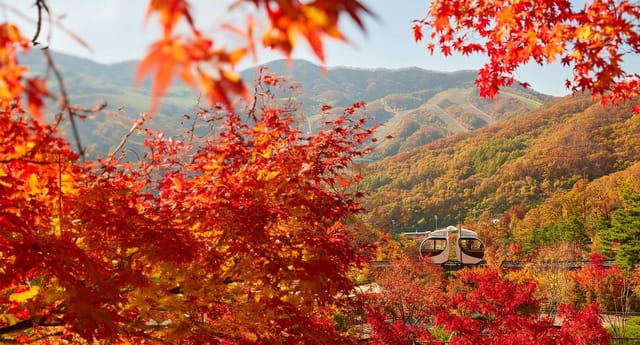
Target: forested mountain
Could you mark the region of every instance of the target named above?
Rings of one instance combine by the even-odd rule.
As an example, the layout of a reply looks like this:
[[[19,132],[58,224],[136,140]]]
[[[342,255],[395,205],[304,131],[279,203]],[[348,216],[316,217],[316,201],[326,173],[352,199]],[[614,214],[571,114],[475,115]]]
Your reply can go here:
[[[466,132],[496,122],[526,114],[552,98],[531,90],[515,87],[506,89],[494,102],[479,97],[474,83],[476,71],[445,73],[412,68],[395,70],[381,69],[331,68],[325,72],[319,66],[303,60],[279,60],[267,64],[269,73],[289,77],[290,82],[295,85],[289,96],[294,96],[304,117],[301,121],[302,130],[315,132],[326,118],[321,113],[321,107],[326,104],[339,109],[360,101],[366,101],[369,125],[379,124],[378,138],[390,135],[394,138],[382,142],[370,159],[377,159],[410,149],[458,132]],[[53,57],[58,69],[62,72],[71,103],[90,108],[103,101],[108,103],[106,110],[95,115],[93,119],[80,123],[81,137],[90,154],[103,154],[117,145],[141,112],[148,111],[151,100],[150,80],[145,80],[138,88],[133,84],[137,62],[133,61],[107,65],[93,62],[89,60],[56,53]],[[176,81],[166,95],[160,99],[158,112],[146,126],[167,131],[169,135],[173,135],[186,114],[193,114],[198,104],[204,105],[193,91]],[[42,54],[37,50],[23,57],[32,74],[42,74],[47,71]],[[249,69],[242,72],[244,79],[251,82],[259,69]],[[134,148],[140,144],[141,139],[133,135],[128,142]]]
[[[586,245],[593,240],[596,232],[611,226],[611,218],[619,208],[625,205],[625,195],[640,193],[640,117],[632,115],[631,105],[603,107],[598,101],[585,96],[570,96],[547,103],[532,114],[492,125],[470,133],[461,133],[383,160],[363,168],[364,180],[362,184],[369,193],[366,203],[367,212],[364,216],[367,222],[380,229],[391,229],[398,232],[433,229],[436,214],[440,225],[456,224],[460,219],[479,228],[501,228],[507,235],[525,245],[536,245],[572,237]]]
[[[323,120],[319,110],[325,104],[339,108],[346,107],[357,101],[365,101],[370,124],[380,124],[376,136],[380,138],[392,135],[392,139],[382,141],[370,157],[376,159],[401,152],[459,132],[466,132],[507,119],[523,115],[537,108],[552,97],[519,87],[505,88],[495,100],[488,100],[480,97],[475,85],[476,71],[440,72],[424,70],[419,68],[391,69],[364,69],[340,67],[331,68],[325,73],[318,66],[303,60],[294,60],[288,63],[283,59],[266,65],[269,73],[287,76],[301,86],[301,91],[297,96],[302,105],[311,131],[319,126]],[[250,81],[253,71],[246,71],[242,74]]]

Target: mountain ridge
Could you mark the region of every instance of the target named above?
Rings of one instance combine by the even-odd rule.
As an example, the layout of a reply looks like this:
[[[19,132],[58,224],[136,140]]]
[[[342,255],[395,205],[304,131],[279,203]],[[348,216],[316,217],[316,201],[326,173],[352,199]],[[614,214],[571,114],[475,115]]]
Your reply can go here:
[[[275,60],[265,64],[271,73],[286,76],[301,87],[301,92],[293,95],[301,105],[300,111],[305,117],[305,125],[311,132],[320,128],[324,120],[321,108],[327,104],[337,109],[347,107],[356,102],[365,101],[370,125],[379,124],[378,138],[390,136],[394,139],[381,141],[376,154],[370,159],[379,159],[461,131],[474,130],[488,124],[527,113],[553,97],[518,87],[507,88],[494,102],[480,98],[475,87],[476,72],[469,70],[450,72],[430,71],[415,67],[401,69],[332,67],[325,73],[320,66],[305,60]],[[81,137],[92,139],[86,143],[93,155],[105,154],[104,148],[114,148],[142,111],[148,111],[151,101],[151,79],[146,77],[136,88],[135,83],[136,60],[110,64],[102,64],[87,59],[53,52],[54,61],[65,79],[65,84],[72,104],[92,109],[97,102],[106,101],[109,106],[102,114],[97,114],[95,119],[81,124]],[[193,114],[200,105],[198,94],[174,78],[174,83],[165,96],[158,100],[159,111],[148,124],[153,129],[161,129],[174,136],[176,125],[184,114]],[[41,74],[47,70],[44,60],[36,51],[25,56],[23,60],[30,68],[30,73]],[[251,68],[240,72],[245,81],[250,82],[256,77],[257,68]],[[57,86],[50,84],[52,90]]]

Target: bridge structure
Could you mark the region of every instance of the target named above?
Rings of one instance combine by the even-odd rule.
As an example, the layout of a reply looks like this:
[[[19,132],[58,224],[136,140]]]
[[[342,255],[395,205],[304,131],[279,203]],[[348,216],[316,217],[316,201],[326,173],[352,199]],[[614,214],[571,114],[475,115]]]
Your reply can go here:
[[[501,264],[501,268],[508,270],[519,270],[525,267],[530,266],[541,268],[555,268],[569,270],[576,270],[590,265],[591,263],[586,260],[572,260],[568,261],[543,262],[538,263],[527,261],[505,261]],[[485,267],[488,265],[484,262],[476,264],[464,264],[455,260],[449,260],[439,264],[447,271],[452,271],[461,269],[465,267]],[[391,260],[370,261],[370,267],[380,269],[390,267],[393,265]],[[603,262],[603,267],[610,267],[615,264],[615,260],[607,260]]]

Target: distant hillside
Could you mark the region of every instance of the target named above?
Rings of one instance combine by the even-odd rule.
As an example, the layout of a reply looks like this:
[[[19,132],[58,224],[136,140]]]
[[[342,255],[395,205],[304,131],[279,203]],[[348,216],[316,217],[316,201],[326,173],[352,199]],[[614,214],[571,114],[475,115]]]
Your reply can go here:
[[[512,217],[503,225],[517,228],[513,209],[521,219],[528,212],[547,205],[579,185],[583,189],[589,184],[614,174],[631,179],[640,193],[640,177],[637,173],[640,161],[640,116],[632,116],[631,105],[616,107],[604,107],[596,100],[579,96],[563,98],[547,103],[531,114],[488,126],[473,132],[457,134],[388,158],[363,168],[364,180],[362,185],[369,193],[365,203],[367,211],[364,216],[367,222],[380,229],[390,229],[392,220],[396,231],[433,229],[435,215],[441,224],[456,224],[460,218],[472,223],[484,219],[503,219],[509,213]],[[594,203],[615,200],[618,190],[601,188],[588,198],[582,193],[582,201],[571,207],[547,206],[548,210],[528,220],[537,226],[560,219]],[[580,215],[586,229],[586,219],[599,219],[608,215],[614,206],[608,206],[604,210]],[[634,172],[624,173],[632,168]]]
[[[480,98],[475,85],[476,71],[442,72],[430,71],[417,68],[391,69],[359,69],[339,67],[331,68],[325,73],[317,66],[307,61],[295,60],[288,65],[284,59],[266,65],[271,73],[288,76],[302,85],[302,93],[299,99],[304,105],[305,114],[313,129],[321,120],[318,109],[325,104],[340,108],[361,100],[366,102],[371,124],[381,124],[376,137],[394,136],[392,140],[383,140],[371,157],[375,159],[392,155],[459,132],[465,132],[507,119],[523,115],[537,108],[552,97],[519,87],[505,88],[495,101]],[[253,78],[255,71],[249,70],[242,73],[246,80]]]
[[[445,73],[412,68],[394,70],[378,69],[330,68],[325,74],[319,66],[303,60],[279,60],[267,64],[271,73],[289,77],[302,88],[296,96],[301,103],[305,118],[303,129],[313,133],[323,121],[320,110],[325,103],[338,109],[360,101],[366,101],[370,125],[381,124],[377,137],[394,136],[389,140],[381,140],[372,160],[402,152],[452,134],[474,130],[483,126],[526,114],[552,98],[531,90],[515,87],[505,89],[495,101],[486,100],[479,97],[474,84],[476,72],[468,71]],[[63,76],[72,103],[85,107],[92,107],[105,100],[109,105],[106,111],[81,124],[83,142],[92,154],[102,154],[115,147],[139,113],[148,110],[151,100],[149,78],[138,87],[134,87],[134,79],[137,62],[133,61],[107,65],[76,57],[55,53],[54,59]],[[159,112],[148,126],[166,131],[171,135],[185,114],[192,114],[198,101],[197,93],[176,81],[166,96],[161,99]],[[41,53],[36,50],[22,58],[34,74],[45,74],[46,68]],[[250,69],[242,72],[244,79],[250,82],[255,77],[256,69]],[[130,141],[133,147],[140,144],[134,135]]]
[[[150,79],[144,80],[139,87],[134,86],[135,73],[138,61],[131,61],[114,64],[102,64],[86,59],[53,52],[53,58],[64,79],[65,87],[72,104],[91,109],[103,102],[109,104],[105,110],[78,124],[81,134],[81,140],[88,153],[94,156],[103,155],[115,148],[137,119],[140,113],[148,111],[151,100]],[[166,129],[171,133],[183,114],[192,113],[198,97],[194,91],[179,83],[175,83],[166,96],[159,101],[159,112],[148,126]],[[21,62],[29,66],[29,73],[39,75],[49,72],[49,87],[55,90],[57,86],[51,74],[47,69],[42,53],[38,50],[34,50],[21,58]],[[141,138],[134,135],[129,142],[133,148],[141,145]]]

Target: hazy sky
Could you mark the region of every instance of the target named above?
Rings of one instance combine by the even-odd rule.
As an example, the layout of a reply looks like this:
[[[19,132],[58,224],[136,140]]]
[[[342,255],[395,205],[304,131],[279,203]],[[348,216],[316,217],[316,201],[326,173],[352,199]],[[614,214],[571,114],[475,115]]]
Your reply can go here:
[[[449,71],[465,69],[478,69],[486,59],[480,56],[468,57],[450,57],[446,59],[440,55],[430,56],[422,44],[415,43],[411,29],[413,19],[422,18],[430,2],[422,0],[365,0],[364,2],[378,17],[365,19],[367,33],[362,33],[355,25],[349,22],[342,28],[351,42],[347,44],[336,42],[329,43],[327,47],[327,65],[369,68],[383,67],[388,68],[398,68],[415,66],[430,70]],[[148,47],[159,35],[158,26],[153,18],[145,24],[144,17],[148,0],[50,0],[52,13],[62,16],[60,20],[64,27],[80,37],[91,46],[90,52],[57,26],[51,32],[50,47],[54,50],[85,57],[104,63],[109,63],[141,58]],[[517,73],[519,79],[530,83],[535,90],[556,95],[567,94],[563,84],[569,73],[557,65],[542,68],[537,66],[526,66]],[[223,20],[244,19],[244,15],[234,14],[232,18],[227,10],[228,0],[192,0],[197,25],[209,33],[216,32],[218,26]],[[1,0],[4,4],[16,8],[35,19],[35,8],[30,5],[34,0]],[[307,48],[301,44],[294,56],[317,62]],[[259,57],[263,63],[282,56],[261,52]],[[11,20],[18,20],[14,12],[4,7],[3,15]],[[25,25],[25,34],[32,35],[33,26]]]

